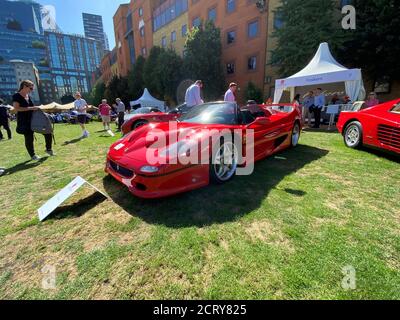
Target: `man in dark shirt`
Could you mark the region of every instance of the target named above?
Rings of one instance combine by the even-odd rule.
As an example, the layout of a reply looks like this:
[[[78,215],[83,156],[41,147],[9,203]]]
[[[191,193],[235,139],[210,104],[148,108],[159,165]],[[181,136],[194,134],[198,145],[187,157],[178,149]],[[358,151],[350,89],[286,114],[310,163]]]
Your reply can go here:
[[[1,98],[0,101],[0,140],[4,139],[3,138],[3,135],[1,129],[2,126],[6,131],[8,136],[9,141],[12,137],[11,130],[10,131],[9,122],[9,117],[8,108],[5,104],[4,106],[4,102]]]

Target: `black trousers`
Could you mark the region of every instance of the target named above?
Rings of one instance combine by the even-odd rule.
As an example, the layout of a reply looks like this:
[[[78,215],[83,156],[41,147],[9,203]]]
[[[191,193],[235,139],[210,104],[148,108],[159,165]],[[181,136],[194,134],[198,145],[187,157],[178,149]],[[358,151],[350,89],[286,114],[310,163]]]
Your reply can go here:
[[[319,128],[321,123],[321,116],[322,108],[315,107],[314,110],[315,123],[315,127]]]
[[[125,113],[123,112],[119,112],[118,115],[118,130],[121,130],[121,128],[124,122],[124,117]]]
[[[32,157],[35,155],[34,144],[34,134],[32,131],[24,134],[25,140],[25,145],[28,152],[31,157]],[[53,136],[50,134],[44,134],[46,147],[46,151],[50,151],[52,150],[52,146]]]
[[[12,136],[8,121],[4,122],[1,122],[0,125],[0,139],[3,139],[3,135],[1,129],[2,126],[6,131],[8,136],[8,139],[11,139]]]

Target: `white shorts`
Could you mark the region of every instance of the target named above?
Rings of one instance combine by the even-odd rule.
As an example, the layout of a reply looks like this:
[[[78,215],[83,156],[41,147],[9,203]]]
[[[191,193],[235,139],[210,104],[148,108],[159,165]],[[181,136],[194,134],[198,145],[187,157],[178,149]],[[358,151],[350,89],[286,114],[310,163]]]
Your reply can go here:
[[[107,123],[111,122],[111,117],[110,116],[106,116],[102,115],[101,117],[103,122]]]

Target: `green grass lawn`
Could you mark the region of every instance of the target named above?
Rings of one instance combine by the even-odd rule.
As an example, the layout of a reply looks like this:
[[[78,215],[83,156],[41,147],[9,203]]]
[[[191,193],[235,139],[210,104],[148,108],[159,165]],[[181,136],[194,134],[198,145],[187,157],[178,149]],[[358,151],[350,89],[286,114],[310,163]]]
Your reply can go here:
[[[400,159],[380,152],[346,149],[339,133],[307,132],[301,136],[301,146],[257,163],[253,176],[239,177],[223,186],[212,186],[167,199],[147,201],[134,198],[125,187],[104,174],[104,161],[109,145],[118,138],[107,137],[101,131],[101,124],[90,124],[91,138],[81,141],[74,140],[81,134],[78,126],[56,125],[56,156],[37,163],[29,162],[21,136],[15,135],[13,140],[0,142],[0,167],[8,168],[8,174],[0,178],[0,298],[5,299],[303,299],[400,299]],[[87,187],[83,188],[59,210],[43,223],[39,223],[36,210],[78,174],[108,193],[113,201],[107,200]],[[42,290],[42,268],[47,265],[56,267],[56,290]],[[356,289],[347,291],[342,288],[343,270],[347,265],[356,269]],[[36,144],[38,153],[43,155],[44,139],[39,135]]]

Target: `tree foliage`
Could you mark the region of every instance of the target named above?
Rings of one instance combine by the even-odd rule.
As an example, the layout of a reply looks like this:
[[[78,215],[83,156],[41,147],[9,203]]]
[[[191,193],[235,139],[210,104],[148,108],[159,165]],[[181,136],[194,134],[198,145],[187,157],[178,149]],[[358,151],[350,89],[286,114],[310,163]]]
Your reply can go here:
[[[263,102],[263,91],[259,88],[253,83],[253,82],[249,81],[245,89],[244,96],[246,101],[251,100],[253,100],[260,104]]]
[[[92,104],[97,106],[98,105],[101,103],[102,99],[106,98],[105,97],[106,86],[103,81],[99,80],[101,81],[97,81],[92,90],[89,96],[90,102]]]
[[[320,43],[324,42],[328,42],[331,50],[335,55],[341,49],[346,39],[346,32],[342,29],[341,22],[342,17],[335,0],[283,0],[281,5],[275,13],[282,21],[283,26],[275,30],[273,35],[277,40],[277,45],[276,49],[272,51],[272,60],[269,62],[280,67],[280,76],[285,77],[289,76],[299,71],[308,63],[315,53]]]
[[[146,60],[141,56],[139,56],[136,61],[128,75],[128,88],[131,98],[136,99],[140,98],[143,92],[145,87],[144,84],[144,69]]]
[[[220,29],[216,28],[212,21],[207,21],[204,26],[202,25],[198,28],[193,28],[188,34],[185,47],[186,51],[184,62],[186,76],[194,80],[201,79],[204,83],[204,96],[206,100],[212,100],[220,98],[221,94],[224,91],[225,83],[224,73],[221,60],[222,52],[221,38]]]
[[[121,98],[121,99],[126,105],[131,99],[131,98],[129,94],[128,85],[128,81],[127,77],[123,77],[113,76],[108,85],[105,91],[104,95],[106,99],[107,99],[109,103],[113,103],[116,99],[117,98]]]
[[[161,47],[155,46],[151,48],[150,52],[145,64],[143,78],[145,86],[151,93],[153,95],[160,99],[162,98],[161,94],[158,91],[157,84],[158,78],[157,80],[158,74],[158,68],[157,64],[158,58],[162,51]]]
[[[357,13],[356,30],[350,31],[351,35],[351,39],[345,43],[346,50],[341,51],[341,58],[348,64],[353,67],[361,67],[371,80],[376,80],[382,77],[387,76],[393,79],[400,79],[400,5],[398,0],[354,0],[353,3]]]

